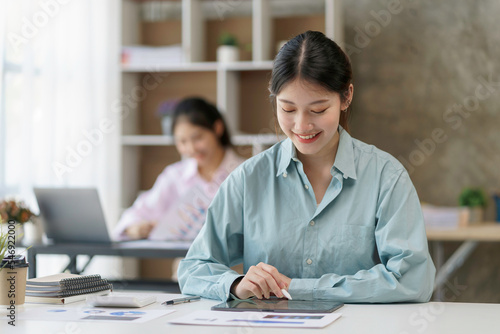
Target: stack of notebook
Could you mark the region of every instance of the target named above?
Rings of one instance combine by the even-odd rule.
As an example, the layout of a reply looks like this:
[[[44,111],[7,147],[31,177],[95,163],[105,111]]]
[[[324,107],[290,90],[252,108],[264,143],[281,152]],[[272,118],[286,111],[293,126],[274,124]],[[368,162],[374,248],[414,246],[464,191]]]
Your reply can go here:
[[[40,303],[65,304],[78,301],[85,300],[88,295],[105,295],[112,291],[112,284],[109,283],[99,275],[88,275],[84,276],[72,274],[62,273],[38,278],[28,279],[26,287],[26,302],[31,303]]]

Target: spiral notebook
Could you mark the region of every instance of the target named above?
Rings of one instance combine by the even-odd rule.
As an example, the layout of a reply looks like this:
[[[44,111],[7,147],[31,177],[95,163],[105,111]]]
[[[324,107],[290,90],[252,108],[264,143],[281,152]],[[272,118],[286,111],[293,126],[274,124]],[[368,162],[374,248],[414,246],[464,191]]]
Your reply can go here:
[[[27,286],[38,286],[43,287],[54,286],[59,287],[65,285],[69,285],[72,283],[88,282],[102,280],[101,276],[97,274],[95,275],[81,275],[65,273],[61,273],[42,277],[34,278],[27,280]]]
[[[77,295],[66,297],[52,297],[26,296],[25,298],[25,302],[28,303],[51,304],[67,304],[80,301],[85,301],[87,297],[93,295],[100,296],[110,294],[111,290],[102,291]]]
[[[62,300],[61,303],[66,303],[70,300],[83,300],[88,294],[97,294],[102,295],[112,291],[112,285],[105,279],[98,275],[86,275],[84,276],[64,273],[27,280],[26,289],[26,302],[49,303],[60,303],[56,300],[66,299],[66,301]],[[77,296],[83,296],[83,298],[70,298]]]

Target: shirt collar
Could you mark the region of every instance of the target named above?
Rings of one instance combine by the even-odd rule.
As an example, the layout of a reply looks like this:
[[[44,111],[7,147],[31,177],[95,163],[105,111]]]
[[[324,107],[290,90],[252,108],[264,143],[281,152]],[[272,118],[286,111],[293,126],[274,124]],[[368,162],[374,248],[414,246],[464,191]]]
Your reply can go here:
[[[331,170],[332,176],[334,168],[338,169],[344,176],[344,178],[349,178],[356,179],[356,174],[354,158],[353,140],[349,133],[346,131],[339,125],[340,138],[339,139],[339,145],[334,164]],[[278,169],[276,176],[283,174],[285,172],[292,161],[297,161],[296,149],[291,140],[288,138],[280,143],[281,147],[280,151],[281,155],[279,160]]]
[[[355,161],[353,144],[353,140],[349,133],[345,130],[339,125],[339,129],[340,135],[339,144],[334,164],[331,171],[333,176],[333,169],[336,168],[343,174],[344,178],[349,178],[356,179],[357,177],[355,165]]]
[[[280,142],[280,153],[281,151],[277,174],[276,176],[278,176],[284,173],[290,164],[292,160],[297,159],[295,146],[293,144],[290,138],[288,138]]]

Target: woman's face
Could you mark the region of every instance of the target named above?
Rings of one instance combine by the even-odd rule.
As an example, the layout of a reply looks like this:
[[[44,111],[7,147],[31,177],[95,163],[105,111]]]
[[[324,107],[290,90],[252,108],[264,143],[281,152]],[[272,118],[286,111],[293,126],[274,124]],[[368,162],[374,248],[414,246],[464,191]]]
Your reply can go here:
[[[346,104],[341,102],[339,93],[328,91],[319,85],[297,79],[287,84],[277,96],[277,116],[280,127],[284,132],[293,142],[299,154],[312,157],[318,157],[330,154],[336,149],[337,137],[337,131],[339,123],[341,109],[345,109]]]
[[[215,132],[203,127],[196,125],[194,125],[187,120],[179,119],[174,129],[174,133],[176,148],[182,156],[196,159],[199,166],[205,166],[210,164],[213,159],[217,157],[217,153],[222,149],[218,136]]]

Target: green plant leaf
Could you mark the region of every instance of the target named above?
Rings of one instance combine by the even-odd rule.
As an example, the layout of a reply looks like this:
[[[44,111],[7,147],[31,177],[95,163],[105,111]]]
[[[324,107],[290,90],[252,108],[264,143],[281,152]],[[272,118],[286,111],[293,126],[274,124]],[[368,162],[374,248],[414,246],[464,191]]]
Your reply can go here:
[[[221,34],[219,38],[219,43],[220,45],[237,46],[238,44],[237,38],[232,34],[227,32],[225,32]]]
[[[474,207],[485,207],[487,204],[487,198],[484,192],[481,188],[465,188],[461,193],[459,197],[459,206]]]

